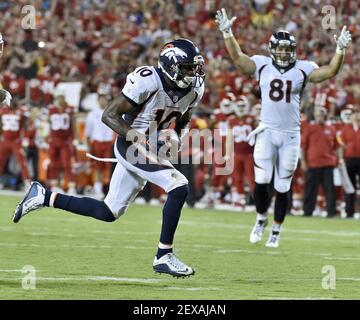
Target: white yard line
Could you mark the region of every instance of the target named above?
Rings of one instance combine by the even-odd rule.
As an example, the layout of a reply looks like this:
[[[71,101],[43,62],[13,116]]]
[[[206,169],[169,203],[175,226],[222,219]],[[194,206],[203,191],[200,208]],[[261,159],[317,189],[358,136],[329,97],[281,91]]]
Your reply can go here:
[[[196,287],[190,288],[174,287],[165,287],[167,288],[163,288],[163,290],[172,290],[195,291],[210,291],[223,290],[225,289],[215,288],[216,287],[212,288]]]
[[[75,277],[77,276],[65,277],[50,277],[36,276],[36,280],[39,281],[61,282],[68,281],[93,281],[114,282],[118,282],[141,283],[156,283],[166,281],[165,279],[150,279],[152,278],[147,279],[120,277],[97,276],[83,276]],[[24,278],[20,277],[16,277],[10,278],[0,277],[0,280],[7,281],[12,280],[21,280]]]
[[[46,244],[26,243],[0,243],[0,247],[33,247],[60,248],[89,248],[93,249],[100,248],[102,249],[113,248],[113,246],[105,245],[81,245],[59,244],[55,245]]]
[[[259,297],[259,300],[336,300],[336,298],[328,297],[279,297],[273,296],[275,297],[270,296],[267,296],[263,297]]]
[[[329,260],[338,260],[353,261],[360,261],[360,258],[356,258],[342,257],[324,257],[324,259]]]
[[[180,225],[181,224],[198,228],[219,228],[237,230],[251,230],[254,225],[249,225],[239,224],[237,225],[233,223],[219,223],[195,222],[184,219],[180,221]],[[306,234],[323,235],[343,237],[359,237],[358,239],[360,242],[360,232],[352,232],[336,231],[308,229],[296,230],[298,229],[283,228],[282,231],[284,233],[295,233]]]

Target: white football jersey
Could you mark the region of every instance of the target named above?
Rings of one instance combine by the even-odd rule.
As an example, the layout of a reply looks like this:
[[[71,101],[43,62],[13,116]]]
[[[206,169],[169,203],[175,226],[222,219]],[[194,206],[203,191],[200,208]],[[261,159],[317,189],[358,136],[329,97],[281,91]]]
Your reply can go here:
[[[259,82],[261,93],[261,108],[260,121],[272,128],[284,131],[300,131],[300,108],[301,96],[306,85],[309,74],[314,70],[318,68],[317,64],[313,62],[302,60],[297,60],[294,66],[288,70],[275,67],[271,58],[259,55],[255,55],[250,58],[256,63],[256,78]]]
[[[124,114],[123,118],[129,123],[131,127],[143,133],[147,132],[152,121],[156,122],[158,130],[169,128],[170,124],[178,119],[188,110],[196,106],[203,96],[204,90],[204,83],[200,84],[198,81],[196,86],[185,89],[177,90],[170,87],[166,82],[163,74],[160,69],[149,66],[143,66],[136,69],[127,76],[126,84],[121,92],[134,107],[136,111]]]

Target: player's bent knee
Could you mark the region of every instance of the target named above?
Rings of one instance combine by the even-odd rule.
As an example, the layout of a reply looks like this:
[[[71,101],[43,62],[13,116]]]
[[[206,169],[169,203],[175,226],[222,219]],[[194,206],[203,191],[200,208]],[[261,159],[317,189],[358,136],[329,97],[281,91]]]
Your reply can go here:
[[[291,183],[291,179],[286,179],[286,181],[282,181],[278,182],[276,180],[274,184],[274,188],[277,192],[281,193],[285,193],[289,191],[290,189]]]
[[[272,172],[271,174],[268,172],[264,170],[258,170],[256,167],[255,169],[255,182],[258,184],[268,184],[271,182],[272,176]]]
[[[288,149],[283,158],[285,159],[284,163],[283,165],[285,170],[293,172],[296,169],[298,162],[299,159],[298,154],[299,153],[297,148],[291,148],[293,149]]]
[[[169,191],[168,195],[172,197],[180,200],[184,200],[187,196],[189,192],[189,185],[187,184],[185,184]]]
[[[102,221],[109,222],[113,222],[117,219],[116,218],[109,206],[104,202],[99,202],[99,205],[94,205],[92,206],[93,208],[92,216],[102,220]]]
[[[185,176],[176,170],[176,172],[174,169],[173,173],[175,177],[175,179],[170,178],[166,183],[162,184],[157,184],[165,190],[168,194],[174,190],[183,186],[188,185],[189,182]]]
[[[122,215],[126,213],[128,206],[129,205],[123,205],[125,206],[121,206],[119,209],[115,210],[112,210],[112,214],[114,215],[114,219],[116,220],[120,218]]]
[[[120,218],[126,211],[128,207],[128,205],[122,204],[115,202],[106,201],[107,199],[104,200],[105,204],[106,204],[114,218],[114,221]]]

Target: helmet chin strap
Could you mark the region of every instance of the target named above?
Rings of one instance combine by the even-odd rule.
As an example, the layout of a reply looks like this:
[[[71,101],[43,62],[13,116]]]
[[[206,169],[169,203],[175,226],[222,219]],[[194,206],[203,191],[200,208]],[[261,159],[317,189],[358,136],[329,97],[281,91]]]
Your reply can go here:
[[[179,80],[175,80],[175,83],[181,88],[186,88],[190,86],[194,81],[195,77],[184,77],[184,79]]]
[[[184,79],[178,80],[175,78],[179,75],[177,73],[172,77],[161,65],[159,62],[159,67],[166,76],[172,81],[180,88],[183,89],[187,88],[193,84],[196,77],[184,77]],[[189,83],[186,81],[189,80]]]

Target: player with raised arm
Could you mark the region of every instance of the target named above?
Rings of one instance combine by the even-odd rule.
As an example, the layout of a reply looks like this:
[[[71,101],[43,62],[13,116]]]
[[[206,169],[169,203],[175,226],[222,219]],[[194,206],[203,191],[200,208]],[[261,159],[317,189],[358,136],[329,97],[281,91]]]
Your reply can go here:
[[[257,213],[257,220],[250,236],[250,242],[255,243],[261,241],[264,229],[267,224],[268,194],[268,185],[271,181],[275,169],[274,186],[276,193],[274,220],[272,231],[266,244],[269,247],[279,247],[279,242],[281,225],[285,218],[288,198],[287,193],[290,189],[292,177],[298,163],[300,147],[300,106],[301,96],[308,81],[318,83],[334,77],[340,70],[344,60],[345,50],[351,41],[351,35],[344,25],[339,37],[334,36],[337,44],[335,53],[329,64],[319,67],[313,62],[296,59],[296,42],[295,37],[285,30],[276,31],[271,37],[269,43],[270,57],[258,55],[250,57],[242,51],[232,32],[231,27],[236,17],[228,19],[225,9],[221,9],[221,11],[217,11],[216,22],[224,37],[225,45],[234,64],[246,75],[256,77],[261,90],[261,110],[259,126],[249,134],[248,139],[249,144],[255,144],[254,153],[255,186],[253,195]]]
[[[145,185],[149,181],[163,188],[168,194],[167,200],[163,208],[163,220],[158,250],[153,262],[153,268],[155,272],[168,274],[178,277],[190,276],[195,273],[194,269],[180,261],[173,253],[173,240],[184,202],[188,193],[188,181],[183,174],[176,170],[168,159],[156,155],[157,152],[146,152],[153,147],[163,149],[163,140],[158,140],[157,135],[174,123],[176,133],[184,133],[191,118],[192,109],[197,105],[204,93],[204,74],[203,69],[204,59],[201,55],[198,48],[188,39],[177,39],[164,45],[159,56],[159,67],[145,66],[139,67],[129,74],[122,92],[104,111],[102,118],[103,122],[118,134],[114,147],[114,151],[118,162],[112,176],[108,193],[103,202],[90,198],[79,198],[51,192],[37,182],[33,182],[29,191],[15,209],[13,221],[17,222],[25,215],[34,210],[47,206],[54,207],[78,214],[95,218],[104,221],[111,222],[119,218],[133,201],[138,193]],[[153,135],[156,143],[151,143]],[[178,144],[172,139],[173,145]],[[164,154],[164,150],[158,154]]]

